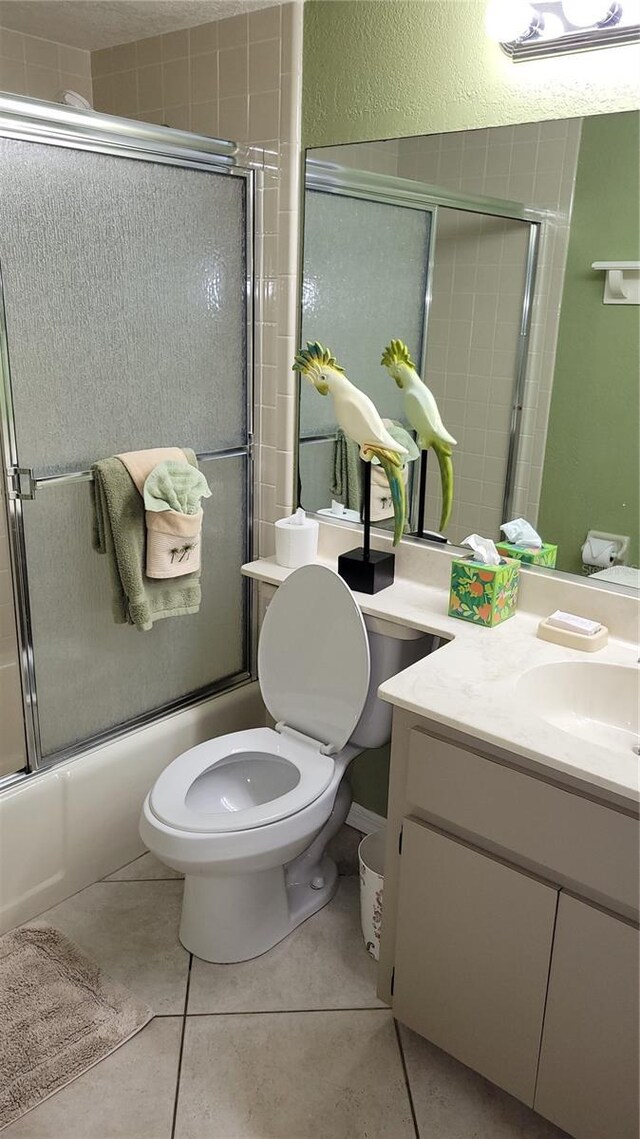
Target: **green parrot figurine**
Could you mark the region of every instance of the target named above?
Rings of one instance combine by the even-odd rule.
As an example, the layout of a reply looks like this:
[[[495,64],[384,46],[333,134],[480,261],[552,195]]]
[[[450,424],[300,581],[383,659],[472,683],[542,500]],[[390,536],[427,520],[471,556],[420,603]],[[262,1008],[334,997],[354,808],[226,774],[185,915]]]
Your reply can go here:
[[[367,462],[377,461],[385,471],[390,487],[394,512],[394,546],[398,544],[405,528],[407,512],[406,489],[403,473],[403,463],[408,454],[407,449],[395,440],[385,426],[372,400],[349,380],[331,352],[317,342],[309,342],[295,356],[293,369],[309,380],[320,394],[332,396],[337,423],[347,437],[359,444],[361,458]]]
[[[443,531],[449,521],[452,512],[454,478],[453,471],[452,448],[457,442],[444,427],[435,398],[417,372],[408,348],[401,340],[392,340],[383,351],[381,361],[404,394],[404,414],[409,424],[416,432],[418,445],[422,451],[431,447],[435,451],[440,469],[442,492],[442,503],[439,530]]]

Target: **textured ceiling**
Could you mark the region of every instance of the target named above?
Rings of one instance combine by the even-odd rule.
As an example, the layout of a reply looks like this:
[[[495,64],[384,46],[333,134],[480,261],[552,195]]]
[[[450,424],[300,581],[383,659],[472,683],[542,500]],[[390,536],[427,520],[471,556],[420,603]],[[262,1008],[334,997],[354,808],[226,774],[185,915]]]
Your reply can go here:
[[[0,26],[88,50],[95,50],[232,16],[242,12],[270,6],[279,0],[0,0]]]

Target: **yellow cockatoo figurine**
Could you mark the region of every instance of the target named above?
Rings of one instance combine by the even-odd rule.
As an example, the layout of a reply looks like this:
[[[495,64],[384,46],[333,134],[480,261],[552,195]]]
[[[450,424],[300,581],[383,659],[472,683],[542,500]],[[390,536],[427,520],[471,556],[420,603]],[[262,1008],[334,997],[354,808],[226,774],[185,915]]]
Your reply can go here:
[[[452,448],[457,442],[444,426],[434,396],[417,372],[408,348],[401,340],[392,340],[383,352],[381,362],[403,392],[403,409],[406,420],[416,433],[418,446],[423,451],[431,447],[435,451],[440,469],[442,492],[441,518],[439,528],[441,532],[447,526],[452,512],[454,479],[453,472]]]
[[[293,368],[310,381],[321,395],[332,395],[337,423],[346,436],[358,444],[361,458],[367,462],[378,461],[385,471],[390,487],[394,511],[394,535],[393,544],[397,545],[404,531],[407,513],[406,488],[402,472],[404,459],[408,454],[407,450],[393,438],[385,426],[378,411],[370,398],[350,381],[330,351],[317,342],[308,342],[305,349],[300,349],[295,358]]]

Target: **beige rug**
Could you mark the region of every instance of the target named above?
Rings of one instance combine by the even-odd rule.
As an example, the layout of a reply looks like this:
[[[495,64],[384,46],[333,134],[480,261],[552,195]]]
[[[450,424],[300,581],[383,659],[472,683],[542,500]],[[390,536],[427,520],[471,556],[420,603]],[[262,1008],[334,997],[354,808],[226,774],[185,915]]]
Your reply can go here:
[[[29,925],[0,937],[0,1131],[106,1057],[148,1023],[153,1014],[147,1006],[107,976],[55,928]]]

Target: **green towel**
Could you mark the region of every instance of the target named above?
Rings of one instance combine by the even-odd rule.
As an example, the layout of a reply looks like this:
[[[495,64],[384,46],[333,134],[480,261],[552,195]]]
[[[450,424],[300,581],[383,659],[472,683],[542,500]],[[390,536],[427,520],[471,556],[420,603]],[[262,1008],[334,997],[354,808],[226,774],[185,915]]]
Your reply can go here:
[[[334,466],[333,481],[330,489],[333,497],[347,508],[359,511],[361,502],[360,461],[358,444],[347,437],[342,431],[338,428],[334,453]]]
[[[170,460],[156,466],[146,479],[143,490],[144,503],[146,510],[153,512],[162,512],[171,511],[190,516],[199,513],[201,497],[207,498],[212,495],[204,476],[198,468],[188,463]]]
[[[154,622],[162,618],[199,612],[201,596],[199,572],[177,578],[158,580],[149,579],[144,575],[146,531],[144,502],[125,466],[117,456],[96,462],[92,467],[94,516],[93,547],[100,553],[107,555],[113,591],[112,612],[116,623],[128,623],[143,631],[151,630]],[[185,454],[191,466],[198,466],[194,453],[185,449]]]

